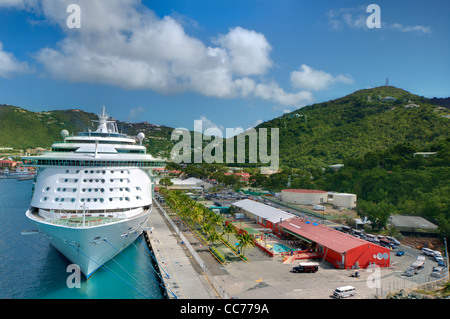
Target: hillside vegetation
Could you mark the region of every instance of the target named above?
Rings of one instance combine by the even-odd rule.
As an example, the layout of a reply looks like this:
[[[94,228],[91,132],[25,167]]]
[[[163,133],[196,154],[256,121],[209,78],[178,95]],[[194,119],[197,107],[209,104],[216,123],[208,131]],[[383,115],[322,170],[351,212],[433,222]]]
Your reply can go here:
[[[342,162],[347,159],[361,156],[371,151],[385,150],[398,144],[408,143],[417,151],[428,151],[431,144],[443,141],[449,136],[449,119],[444,117],[448,113],[447,109],[431,104],[428,99],[410,93],[401,89],[390,87],[379,87],[372,89],[360,90],[342,98],[331,101],[308,106],[259,125],[258,127],[279,128],[280,140],[280,166],[285,167],[310,168],[325,167]]]
[[[91,120],[97,120],[97,115],[76,109],[48,111],[44,112],[32,112],[19,107],[8,105],[0,105],[0,147],[12,147],[16,149],[22,149],[40,147],[49,148],[53,142],[62,140],[60,133],[62,129],[67,129],[72,135],[89,130],[87,129],[96,130],[97,124]],[[139,132],[144,132],[146,136],[144,142],[149,152],[154,155],[168,155],[174,143],[170,139],[172,128],[151,124],[147,122],[135,123],[130,123],[117,121],[118,131],[134,136]]]

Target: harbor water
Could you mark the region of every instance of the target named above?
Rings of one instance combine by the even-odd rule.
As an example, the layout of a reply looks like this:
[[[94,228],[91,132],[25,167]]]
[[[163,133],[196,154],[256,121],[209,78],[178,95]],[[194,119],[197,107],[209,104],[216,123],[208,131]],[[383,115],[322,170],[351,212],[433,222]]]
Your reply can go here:
[[[32,194],[32,180],[21,181],[13,179],[0,179],[0,299],[139,299],[148,298],[162,300],[163,296],[157,273],[153,267],[151,257],[143,239],[138,238],[134,243],[97,271],[88,280],[81,275],[80,288],[69,288],[68,283],[74,283],[70,276],[74,273],[68,267],[71,263],[61,254],[40,234],[25,236],[20,232],[37,229],[35,225],[24,215],[29,206]]]

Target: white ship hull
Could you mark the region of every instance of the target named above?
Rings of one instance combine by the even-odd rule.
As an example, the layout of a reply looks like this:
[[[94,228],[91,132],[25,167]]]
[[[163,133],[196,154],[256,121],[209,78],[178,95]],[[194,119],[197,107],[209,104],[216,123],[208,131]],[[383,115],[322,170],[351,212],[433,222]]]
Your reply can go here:
[[[36,223],[39,232],[46,237],[53,246],[74,264],[78,265],[84,275],[88,278],[98,269],[136,240],[143,230],[146,225],[151,208],[138,215],[131,218],[103,225],[88,227],[67,227],[53,224],[44,220],[39,220],[29,209],[26,213],[26,216]]]

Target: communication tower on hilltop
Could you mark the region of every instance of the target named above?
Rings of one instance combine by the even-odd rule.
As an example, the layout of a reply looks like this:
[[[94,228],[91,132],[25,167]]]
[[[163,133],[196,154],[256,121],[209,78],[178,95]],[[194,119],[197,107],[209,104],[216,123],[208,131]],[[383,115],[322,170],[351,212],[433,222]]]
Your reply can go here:
[[[385,86],[389,86],[389,79],[387,76],[386,79]]]

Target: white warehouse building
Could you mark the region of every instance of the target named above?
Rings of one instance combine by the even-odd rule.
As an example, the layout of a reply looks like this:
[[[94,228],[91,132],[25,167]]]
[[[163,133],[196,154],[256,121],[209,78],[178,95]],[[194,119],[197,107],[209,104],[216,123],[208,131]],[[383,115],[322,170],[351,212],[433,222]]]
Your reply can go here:
[[[330,192],[328,195],[328,202],[340,207],[355,208],[356,206],[357,199],[357,195],[356,194],[344,193],[336,193]]]
[[[283,202],[297,204],[314,205],[327,203],[328,193],[327,191],[308,189],[285,189],[281,191],[281,198]]]

